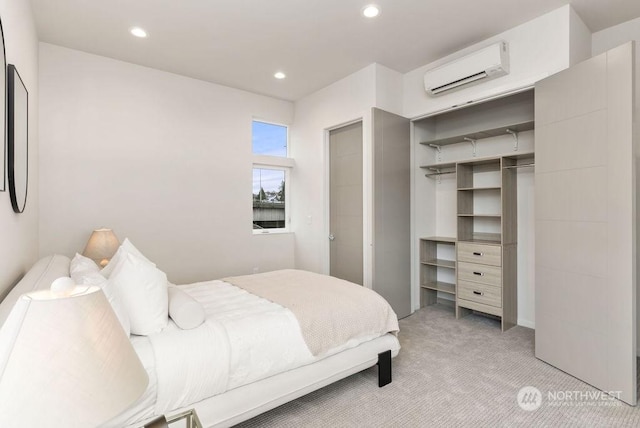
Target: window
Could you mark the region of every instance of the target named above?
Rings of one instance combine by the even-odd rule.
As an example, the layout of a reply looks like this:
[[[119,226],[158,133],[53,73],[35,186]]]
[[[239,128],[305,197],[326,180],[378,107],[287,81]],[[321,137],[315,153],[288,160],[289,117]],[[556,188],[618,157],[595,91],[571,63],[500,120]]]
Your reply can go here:
[[[287,126],[263,122],[254,120],[252,124],[252,143],[254,159],[253,166],[253,184],[252,193],[253,215],[253,227],[254,233],[286,232],[288,228],[289,218],[289,199],[287,195],[289,188],[289,171],[292,165],[292,160],[287,157],[288,149],[288,130]]]
[[[288,135],[288,129],[286,126],[257,121],[254,120],[252,124],[252,135],[253,155],[261,155],[287,157]]]
[[[287,171],[283,169],[261,168],[253,167],[253,226],[254,230],[274,229],[286,229],[286,181]]]

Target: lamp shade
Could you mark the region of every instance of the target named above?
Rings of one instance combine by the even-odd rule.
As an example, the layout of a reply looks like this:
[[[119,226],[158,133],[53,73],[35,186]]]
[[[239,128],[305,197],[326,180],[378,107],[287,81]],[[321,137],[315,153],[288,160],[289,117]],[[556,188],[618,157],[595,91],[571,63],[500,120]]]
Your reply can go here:
[[[99,425],[120,413],[142,395],[148,383],[148,376],[103,292],[97,287],[78,287],[67,297],[47,290],[26,294],[19,299],[0,331],[0,427],[90,427]]]
[[[93,231],[89,239],[83,252],[83,255],[95,261],[99,265],[103,267],[107,264],[109,260],[116,252],[120,244],[117,237],[111,229],[106,229],[98,229]]]

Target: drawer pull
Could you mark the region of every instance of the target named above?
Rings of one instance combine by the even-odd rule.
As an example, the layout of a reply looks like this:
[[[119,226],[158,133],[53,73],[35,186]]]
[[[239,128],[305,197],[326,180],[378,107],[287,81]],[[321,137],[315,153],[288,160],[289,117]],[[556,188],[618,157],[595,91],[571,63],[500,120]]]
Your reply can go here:
[[[483,292],[475,291],[472,292],[476,295],[482,296],[483,294]]]
[[[473,274],[479,276],[484,276],[484,273],[480,272],[478,272],[474,271]]]
[[[478,256],[483,256],[483,253],[481,252],[473,252],[473,255]]]

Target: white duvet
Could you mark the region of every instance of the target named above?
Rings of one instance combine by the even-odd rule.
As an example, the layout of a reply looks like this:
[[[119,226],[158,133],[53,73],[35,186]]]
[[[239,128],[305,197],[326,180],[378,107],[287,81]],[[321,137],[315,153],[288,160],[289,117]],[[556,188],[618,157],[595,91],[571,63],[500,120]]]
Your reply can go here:
[[[155,354],[163,357],[155,359],[158,384],[156,414],[162,414],[175,408],[181,407],[200,400],[310,362],[314,359],[306,346],[295,318],[289,310],[222,281],[212,281],[182,287],[182,289],[204,305],[206,320],[200,327],[190,330],[181,330],[173,324],[161,333],[149,337]]]
[[[128,425],[155,415],[160,415],[220,393],[318,360],[369,340],[374,337],[360,337],[331,350],[323,355],[314,357],[305,343],[297,321],[292,312],[285,308],[225,282],[217,280],[188,285],[179,287],[204,305],[207,320],[197,328],[190,330],[181,330],[172,321],[162,332],[146,337],[132,337],[132,343],[149,375],[149,386],[143,397],[128,410],[106,425],[110,427]]]

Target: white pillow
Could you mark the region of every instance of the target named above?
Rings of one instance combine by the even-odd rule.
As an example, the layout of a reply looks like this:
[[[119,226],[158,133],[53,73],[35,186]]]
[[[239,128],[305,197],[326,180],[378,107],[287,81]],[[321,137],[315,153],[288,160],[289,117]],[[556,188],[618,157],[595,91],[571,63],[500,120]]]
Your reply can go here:
[[[129,317],[125,307],[116,290],[113,284],[108,281],[105,277],[101,275],[99,271],[94,271],[86,270],[72,275],[72,278],[77,285],[94,285],[100,287],[105,295],[127,335],[130,335],[131,330]]]
[[[74,276],[80,276],[87,272],[100,272],[100,268],[93,260],[86,257],[78,253],[76,253],[74,257],[70,263],[70,275],[72,279],[74,279],[75,283],[79,285],[79,283]]]
[[[169,315],[180,329],[192,329],[202,324],[205,319],[205,313],[201,304],[185,292],[177,287],[173,286],[168,286],[169,310]]]
[[[109,262],[101,271],[101,274],[107,278],[109,278],[118,263],[122,257],[126,254],[132,254],[145,261],[155,266],[155,264],[149,260],[126,238],[125,239]]]
[[[111,274],[108,281],[116,290],[129,317],[132,334],[147,335],[161,331],[168,324],[168,302],[167,279],[166,274],[147,261],[131,253],[126,253],[120,257]]]

